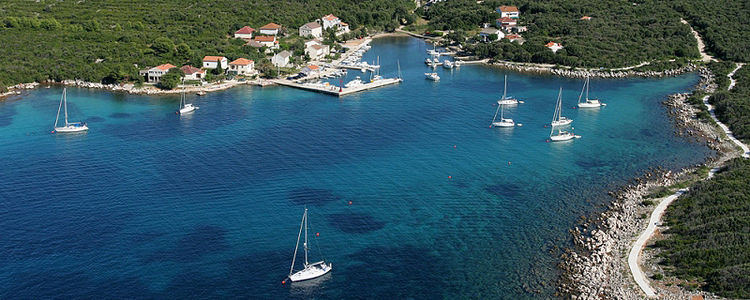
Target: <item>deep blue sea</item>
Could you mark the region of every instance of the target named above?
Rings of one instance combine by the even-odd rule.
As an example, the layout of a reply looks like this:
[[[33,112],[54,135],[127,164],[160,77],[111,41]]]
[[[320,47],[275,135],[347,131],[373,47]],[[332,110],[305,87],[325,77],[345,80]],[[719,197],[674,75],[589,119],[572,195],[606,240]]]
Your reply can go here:
[[[558,249],[569,245],[568,231],[581,216],[601,210],[611,200],[606,193],[656,165],[674,169],[698,163],[713,152],[703,146],[677,137],[661,103],[671,93],[688,91],[699,79],[696,74],[660,79],[591,80],[591,93],[609,104],[601,110],[573,110],[583,80],[519,74],[485,66],[464,66],[456,70],[437,69],[441,82],[424,80],[426,43],[413,38],[385,38],[376,40],[364,60],[373,61],[379,56],[384,76],[393,77],[400,62],[404,83],[339,98],[283,87],[240,87],[202,97],[188,96],[200,109],[191,116],[176,116],[180,96],[134,96],[98,90],[68,88],[71,121],[86,120],[91,128],[87,134],[51,134],[62,88],[36,89],[0,102],[0,299],[85,298],[190,298],[329,299],[548,298],[554,295]],[[311,262],[323,258],[333,262],[333,273],[314,282],[281,285],[288,272],[304,207],[309,208],[310,235],[321,234],[311,245]],[[546,143],[559,86],[563,88],[564,112],[581,138],[565,143]],[[506,73],[509,93],[526,102],[505,112],[523,126],[510,129],[489,128]],[[370,75],[351,70],[348,79]]]

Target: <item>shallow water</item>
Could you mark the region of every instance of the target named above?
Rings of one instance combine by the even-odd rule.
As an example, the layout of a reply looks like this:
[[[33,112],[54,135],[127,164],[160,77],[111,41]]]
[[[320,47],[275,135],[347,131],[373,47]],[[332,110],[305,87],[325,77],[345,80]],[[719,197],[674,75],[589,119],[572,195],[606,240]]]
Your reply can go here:
[[[50,135],[62,89],[38,89],[0,103],[0,280],[0,298],[197,298],[237,296],[251,298],[501,298],[551,298],[557,263],[553,246],[568,246],[568,230],[580,216],[599,210],[611,200],[605,193],[652,166],[659,165],[674,169],[701,162],[711,151],[676,136],[660,102],[670,93],[686,91],[699,80],[695,74],[663,79],[592,80],[592,95],[600,97],[609,105],[601,110],[573,110],[582,80],[511,73],[485,66],[465,66],[453,71],[437,68],[442,80],[436,83],[424,79],[425,43],[413,38],[385,38],[376,40],[364,60],[374,61],[379,55],[385,77],[395,76],[398,57],[405,83],[339,98],[281,87],[241,87],[200,97],[188,96],[200,109],[190,117],[175,116],[180,96],[132,96],[87,89],[67,89],[71,121],[88,120],[90,133],[75,135]],[[333,263],[333,272],[319,281],[281,286],[289,267],[303,207],[310,208],[311,235],[321,234],[311,245],[311,262],[324,257]],[[564,88],[564,115],[575,120],[572,127],[583,138],[567,143],[546,143],[558,88]],[[523,126],[510,129],[489,128],[505,74],[509,74],[509,93],[526,102],[506,112]],[[347,81],[357,75],[367,79],[369,75],[350,70]]]

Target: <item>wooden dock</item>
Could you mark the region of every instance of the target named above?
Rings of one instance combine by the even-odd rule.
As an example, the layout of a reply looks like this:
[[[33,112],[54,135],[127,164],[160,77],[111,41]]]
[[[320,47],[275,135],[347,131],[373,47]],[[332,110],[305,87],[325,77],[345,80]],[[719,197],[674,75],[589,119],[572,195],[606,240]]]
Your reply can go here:
[[[350,94],[381,87],[393,84],[400,83],[402,80],[398,78],[387,78],[372,82],[364,83],[360,86],[345,88],[347,87],[342,88],[334,85],[324,86],[316,86],[301,84],[289,80],[281,79],[272,80],[277,84],[296,88],[331,95],[341,97]]]

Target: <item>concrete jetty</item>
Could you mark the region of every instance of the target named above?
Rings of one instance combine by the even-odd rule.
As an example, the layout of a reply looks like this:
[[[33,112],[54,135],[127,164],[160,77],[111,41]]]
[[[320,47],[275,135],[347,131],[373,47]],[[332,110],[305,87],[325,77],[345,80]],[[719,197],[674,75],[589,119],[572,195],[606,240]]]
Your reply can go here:
[[[313,85],[297,83],[289,80],[281,79],[272,80],[277,84],[296,88],[331,95],[339,97],[358,92],[381,87],[398,83],[402,81],[400,78],[385,78],[373,82],[363,83],[362,85],[353,87],[341,87],[333,85]]]

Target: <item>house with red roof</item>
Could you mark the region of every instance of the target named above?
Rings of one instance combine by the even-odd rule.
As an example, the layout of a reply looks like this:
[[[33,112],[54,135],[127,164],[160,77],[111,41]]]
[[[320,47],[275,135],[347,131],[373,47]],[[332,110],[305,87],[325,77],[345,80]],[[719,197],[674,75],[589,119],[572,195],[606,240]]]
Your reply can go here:
[[[201,80],[205,78],[206,72],[206,71],[199,68],[194,67],[190,65],[185,65],[180,68],[183,71],[184,75],[183,80]]]
[[[584,16],[579,19],[585,21],[591,20],[591,17],[589,16]]]
[[[500,14],[501,18],[507,17],[516,19],[519,18],[520,14],[519,9],[515,6],[500,6],[496,8],[496,12]]]
[[[274,23],[269,23],[259,28],[260,32],[260,34],[269,35],[277,35],[282,27],[281,25]]]
[[[215,69],[219,66],[222,70],[227,68],[228,59],[226,57],[220,56],[204,56],[203,61],[203,68],[210,69]]]
[[[279,46],[279,42],[276,38],[276,36],[271,35],[269,36],[255,36],[254,41],[265,47],[269,48],[270,49],[277,49]]]
[[[517,20],[512,18],[506,17],[502,17],[504,18],[500,18],[496,19],[496,27],[501,28],[502,28],[507,31],[508,30],[513,27],[517,26]]]
[[[559,50],[563,48],[564,47],[560,44],[555,42],[550,41],[544,46],[550,49],[554,53],[555,53]]]
[[[306,24],[305,24],[299,28],[299,35],[302,37],[307,37],[320,38],[322,35],[322,27],[319,23],[315,22],[311,22]]]
[[[165,74],[171,69],[177,67],[173,65],[168,63],[167,64],[163,64],[152,68],[147,71],[147,82],[151,82],[156,83],[160,82],[161,77]]]
[[[323,31],[329,29],[327,28],[338,27],[341,22],[340,19],[332,14],[330,14],[321,18],[322,23],[323,27]]]
[[[509,34],[504,37],[506,38],[511,42],[519,41],[519,43],[523,39],[521,35],[517,34]]]
[[[243,58],[239,58],[229,63],[229,68],[228,72],[233,73],[239,75],[250,75],[255,74],[254,66],[254,62],[255,61]]]
[[[255,29],[252,28],[248,26],[245,26],[235,32],[234,34],[234,38],[248,39],[252,39]]]

